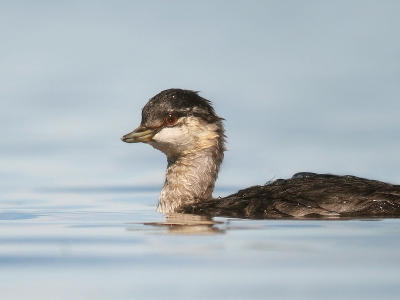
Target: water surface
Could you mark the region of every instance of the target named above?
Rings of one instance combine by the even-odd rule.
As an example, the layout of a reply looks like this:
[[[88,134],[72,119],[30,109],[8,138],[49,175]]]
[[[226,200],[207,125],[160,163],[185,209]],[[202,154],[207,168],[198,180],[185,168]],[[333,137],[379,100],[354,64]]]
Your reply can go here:
[[[26,194],[18,201],[2,200],[0,214],[0,288],[3,299],[244,299],[376,299],[399,299],[400,292],[400,219],[327,221],[319,220],[249,220],[216,218],[214,223],[204,223],[198,226],[186,226],[167,221],[163,215],[156,212],[157,191],[118,192],[112,191],[76,191],[36,191]]]

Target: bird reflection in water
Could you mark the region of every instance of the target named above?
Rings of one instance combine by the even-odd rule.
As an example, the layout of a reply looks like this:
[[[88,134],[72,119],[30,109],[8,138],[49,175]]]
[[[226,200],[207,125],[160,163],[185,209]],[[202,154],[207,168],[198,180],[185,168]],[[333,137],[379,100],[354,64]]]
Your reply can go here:
[[[173,234],[205,235],[212,234],[221,234],[225,233],[225,229],[218,228],[216,225],[224,224],[222,222],[216,221],[208,216],[204,216],[189,214],[173,213],[165,214],[166,220],[163,222],[152,222],[142,223],[146,226],[151,226],[164,228],[168,228],[168,233]]]

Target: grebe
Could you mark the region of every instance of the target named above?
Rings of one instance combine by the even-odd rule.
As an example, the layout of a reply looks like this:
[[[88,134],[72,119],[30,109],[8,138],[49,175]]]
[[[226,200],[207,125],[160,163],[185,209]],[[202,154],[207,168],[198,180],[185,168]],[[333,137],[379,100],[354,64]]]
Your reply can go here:
[[[210,101],[200,97],[196,91],[177,89],[168,89],[158,94],[148,101],[142,110],[142,118],[140,126],[132,132],[122,137],[122,141],[129,143],[144,142],[166,154],[168,163],[165,182],[160,195],[157,211],[168,214],[175,213],[187,213],[200,215],[263,219],[272,218],[333,218],[374,217],[400,217],[400,186],[352,176],[339,176],[328,174],[298,173],[288,180],[278,179],[261,186],[253,186],[223,198],[212,198],[212,193],[225,152],[225,139],[223,121],[215,112]]]

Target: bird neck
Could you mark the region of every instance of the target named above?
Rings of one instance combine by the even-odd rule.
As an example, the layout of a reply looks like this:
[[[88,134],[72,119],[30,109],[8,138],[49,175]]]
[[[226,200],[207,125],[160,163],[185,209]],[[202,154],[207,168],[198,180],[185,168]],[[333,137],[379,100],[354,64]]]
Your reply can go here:
[[[223,158],[224,144],[224,136],[219,136],[211,147],[197,149],[183,155],[172,157],[168,157],[168,164],[165,183],[161,192],[157,211],[165,213],[174,213],[179,207],[189,205],[204,200],[212,198],[212,194],[214,187]]]

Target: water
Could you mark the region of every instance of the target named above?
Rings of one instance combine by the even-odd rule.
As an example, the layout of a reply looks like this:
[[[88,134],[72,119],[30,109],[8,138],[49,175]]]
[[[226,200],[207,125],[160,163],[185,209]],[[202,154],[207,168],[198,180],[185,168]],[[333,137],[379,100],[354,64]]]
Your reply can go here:
[[[177,224],[176,220],[166,220],[164,216],[155,212],[157,195],[154,191],[117,193],[34,191],[18,201],[2,201],[0,215],[0,287],[2,299],[276,299],[398,299],[400,295],[400,220],[394,219],[378,220],[345,220],[341,221],[247,220],[216,218],[214,223],[204,222],[199,226]]]

